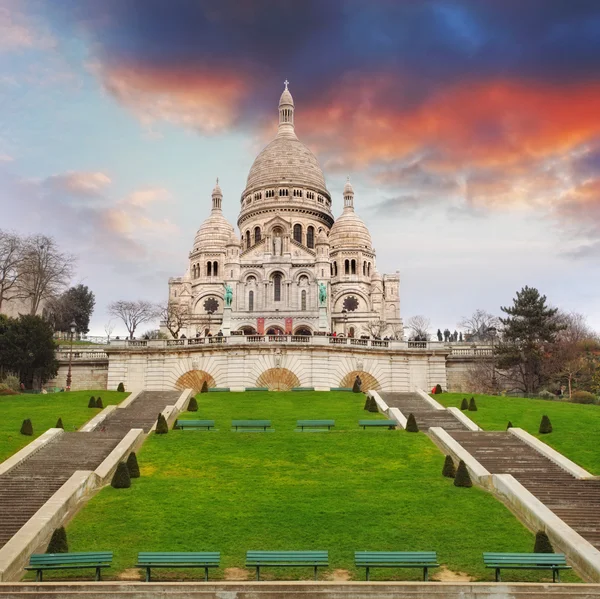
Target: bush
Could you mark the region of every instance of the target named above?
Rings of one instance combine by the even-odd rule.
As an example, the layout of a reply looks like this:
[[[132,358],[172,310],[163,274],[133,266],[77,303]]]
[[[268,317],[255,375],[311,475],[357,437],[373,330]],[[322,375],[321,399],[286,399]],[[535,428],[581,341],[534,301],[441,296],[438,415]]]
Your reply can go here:
[[[434,391],[434,394],[439,394],[443,393],[443,392],[442,388],[440,384],[436,384]]]
[[[361,391],[361,382],[359,377],[357,375],[356,377],[353,384],[352,391],[355,393],[360,393]]]
[[[68,553],[68,545],[66,532],[64,526],[59,528],[55,529],[52,535],[46,551],[47,554]]]
[[[61,417],[59,417],[55,426],[55,428],[60,428],[64,430],[64,426]]]
[[[23,435],[32,436],[33,434],[33,430],[32,423],[30,419],[25,419],[22,424],[22,426],[20,432]]]
[[[131,452],[128,457],[126,464],[129,474],[130,478],[140,478],[140,473],[139,466],[137,460],[136,454],[133,452]]]
[[[552,426],[550,420],[547,415],[543,415],[540,423],[539,432],[541,434],[548,434],[552,432]]]
[[[366,402],[365,403],[364,410],[365,410],[369,412],[376,413],[379,411],[378,408],[375,398],[371,396],[367,396]]]
[[[571,394],[571,401],[575,403],[584,404],[593,404],[597,402],[596,396],[592,393],[586,391],[580,390],[582,391],[576,391]]]
[[[124,384],[121,381],[118,385],[117,390],[119,392],[124,392],[125,390]]]
[[[468,407],[468,411],[478,411],[474,397],[471,397]]]
[[[507,425],[506,430],[511,429],[509,428],[513,428],[513,425],[511,421],[509,421]]]
[[[466,466],[463,460],[460,460],[456,473],[454,480],[454,485],[458,487],[472,487],[472,481],[470,475]]]
[[[193,395],[189,401],[187,409],[188,412],[197,412],[198,410],[198,404],[196,399]]]
[[[115,488],[129,488],[131,485],[131,481],[129,471],[127,466],[125,462],[119,462],[111,482],[111,486]]]
[[[556,395],[547,390],[543,390],[538,393],[538,397],[544,399],[556,399]]]
[[[96,408],[104,409],[103,403],[101,397],[98,397],[96,400]]]
[[[17,393],[20,392],[20,381],[18,377],[10,374],[5,376],[2,380],[2,384],[5,389],[13,391]]]
[[[18,392],[14,391],[6,386],[4,383],[0,383],[0,396],[16,395],[20,394]]]
[[[450,455],[446,455],[444,464],[442,472],[442,476],[450,478],[455,478],[456,474],[456,469],[452,458]]]
[[[206,380],[204,380],[202,385],[200,393],[207,393],[208,391],[208,385]]]
[[[94,396],[91,396],[88,403],[88,408],[96,408],[96,400]]]
[[[404,429],[408,432],[419,432],[419,429],[415,418],[413,414],[411,412],[407,418],[406,429]]]
[[[159,413],[157,421],[156,431],[155,429],[156,434],[167,434],[169,430],[167,422],[163,414]]]
[[[460,407],[460,409],[464,411],[469,409],[469,403],[467,399],[465,398],[463,398]]]
[[[544,531],[538,531],[536,534],[534,547],[533,552],[536,553],[554,553],[553,547],[547,535]]]

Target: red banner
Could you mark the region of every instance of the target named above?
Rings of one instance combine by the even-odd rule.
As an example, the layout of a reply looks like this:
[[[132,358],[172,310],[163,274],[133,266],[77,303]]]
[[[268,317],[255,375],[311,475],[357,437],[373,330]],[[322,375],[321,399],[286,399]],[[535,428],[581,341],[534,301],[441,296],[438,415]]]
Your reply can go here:
[[[260,335],[264,335],[264,331],[265,319],[264,317],[258,317],[257,320],[257,334]]]
[[[291,317],[286,317],[285,320],[285,333],[286,335],[290,335],[292,334],[293,326],[293,318]]]

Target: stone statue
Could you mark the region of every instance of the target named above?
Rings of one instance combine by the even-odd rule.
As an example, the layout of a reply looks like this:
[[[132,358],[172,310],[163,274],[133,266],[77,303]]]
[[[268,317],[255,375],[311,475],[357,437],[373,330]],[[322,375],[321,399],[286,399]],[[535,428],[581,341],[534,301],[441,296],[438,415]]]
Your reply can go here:
[[[279,256],[282,254],[282,238],[278,236],[275,236],[273,240],[274,254],[274,255]]]
[[[325,284],[323,283],[319,283],[319,302],[321,306],[325,306],[326,305],[327,295],[327,289]]]
[[[231,286],[229,284],[225,283],[225,303],[226,307],[231,307],[233,298],[233,290]]]

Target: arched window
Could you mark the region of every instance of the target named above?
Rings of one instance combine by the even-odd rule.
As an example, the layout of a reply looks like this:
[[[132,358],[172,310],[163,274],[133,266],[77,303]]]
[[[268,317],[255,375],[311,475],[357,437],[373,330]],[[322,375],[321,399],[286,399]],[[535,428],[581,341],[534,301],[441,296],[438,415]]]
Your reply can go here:
[[[308,248],[314,248],[314,227],[310,225],[307,229],[307,244],[306,244]]]
[[[293,239],[299,243],[302,243],[302,225],[298,224],[295,224],[293,230]]]
[[[261,232],[260,227],[256,226],[254,230],[254,242],[255,244],[259,242],[261,239]]]
[[[275,274],[273,278],[274,288],[274,301],[281,301],[281,275],[277,273],[278,274]]]
[[[307,297],[306,290],[302,290],[301,295],[301,310],[304,311],[306,310],[306,303]]]
[[[213,276],[218,276],[218,263],[219,262],[215,261],[213,263]]]
[[[364,261],[363,264],[363,276],[367,275],[366,274],[366,261]]]
[[[351,262],[351,274],[356,274],[356,260],[352,259]]]
[[[246,249],[247,249],[251,246],[250,231],[246,231]]]
[[[346,259],[344,265],[345,263],[345,275],[350,274],[350,263],[348,259]]]
[[[249,291],[248,302],[248,309],[249,311],[253,311],[254,309],[254,291],[250,290],[252,291]]]
[[[207,276],[211,276],[212,274],[212,263],[209,261],[206,266],[206,272]]]
[[[333,266],[333,275],[336,276],[337,276],[338,272],[337,261],[334,261]]]
[[[371,267],[371,263],[368,263],[367,268],[367,275],[370,276]]]

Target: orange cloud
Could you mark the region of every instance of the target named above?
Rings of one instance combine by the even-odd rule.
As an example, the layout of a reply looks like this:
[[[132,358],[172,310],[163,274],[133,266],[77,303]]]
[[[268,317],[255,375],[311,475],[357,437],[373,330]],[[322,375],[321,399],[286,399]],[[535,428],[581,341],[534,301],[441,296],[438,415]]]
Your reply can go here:
[[[69,171],[69,172],[51,176],[45,182],[51,187],[78,195],[91,196],[96,195],[111,183],[111,179],[105,173],[97,172]]]

